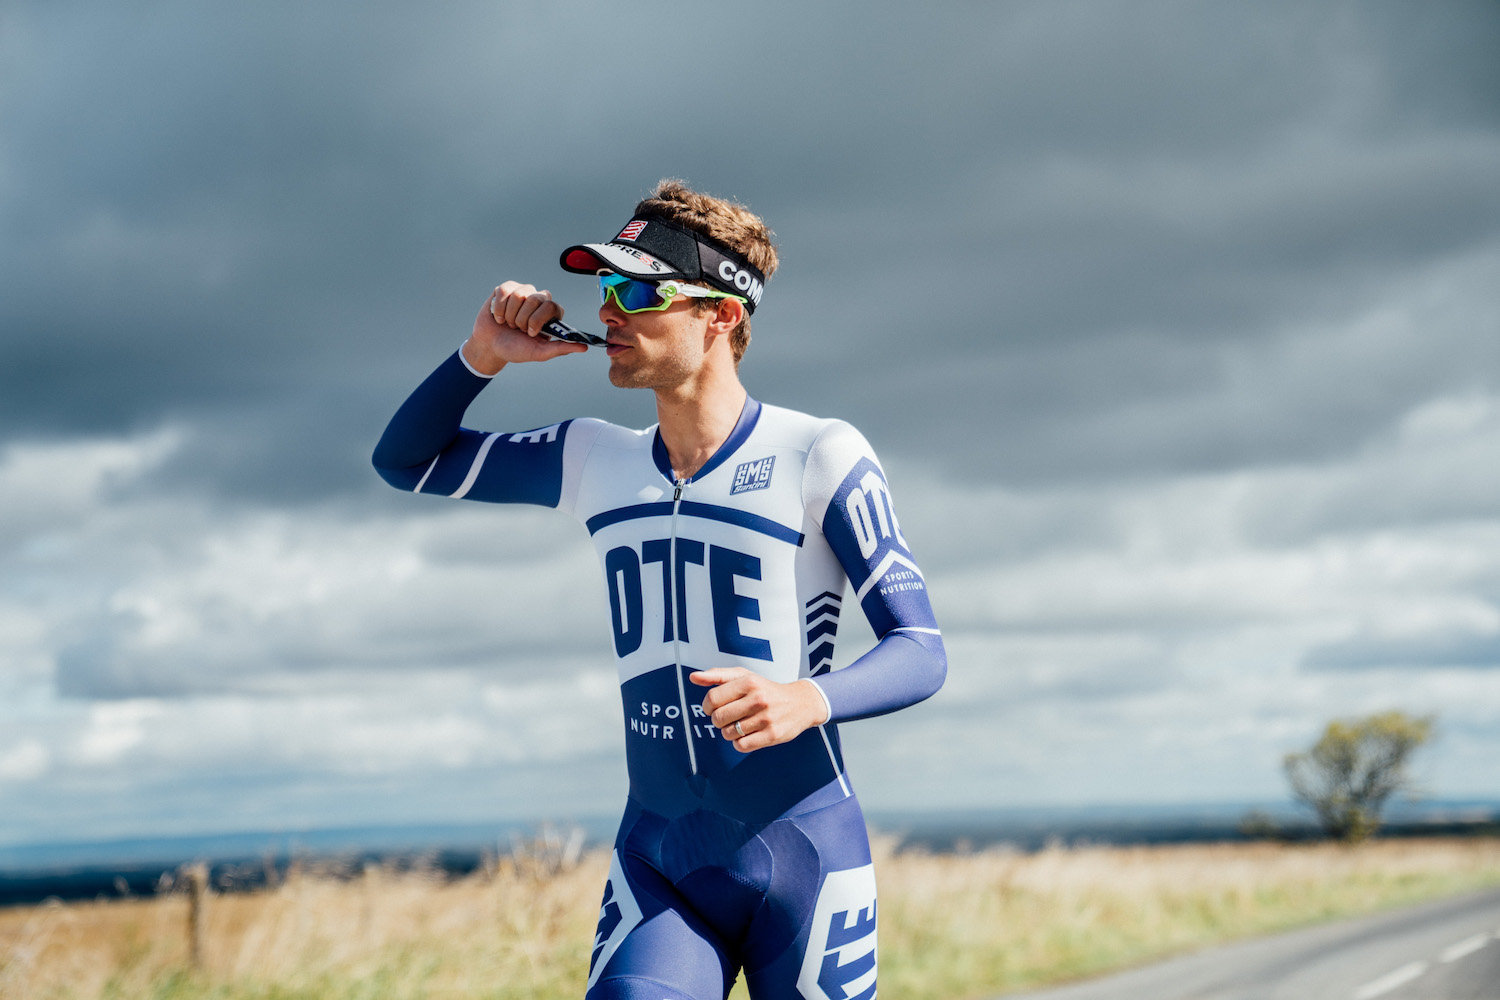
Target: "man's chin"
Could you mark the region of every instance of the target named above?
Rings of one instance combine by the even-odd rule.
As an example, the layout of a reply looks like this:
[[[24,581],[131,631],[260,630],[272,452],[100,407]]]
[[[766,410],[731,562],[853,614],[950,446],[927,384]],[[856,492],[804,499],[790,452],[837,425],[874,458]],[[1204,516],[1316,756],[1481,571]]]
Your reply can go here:
[[[613,386],[620,388],[640,388],[645,386],[640,377],[640,373],[630,368],[621,365],[613,360],[607,373],[609,380]]]

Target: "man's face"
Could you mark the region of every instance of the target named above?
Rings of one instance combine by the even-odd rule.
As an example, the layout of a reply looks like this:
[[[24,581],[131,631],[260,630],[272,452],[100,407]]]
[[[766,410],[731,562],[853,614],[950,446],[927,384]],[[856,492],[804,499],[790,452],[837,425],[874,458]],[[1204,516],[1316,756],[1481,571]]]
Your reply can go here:
[[[607,354],[610,359],[609,379],[614,386],[625,388],[672,388],[682,385],[696,375],[703,365],[707,347],[707,320],[713,314],[696,312],[693,299],[684,296],[676,299],[665,310],[626,313],[619,309],[612,296],[600,307],[599,317],[606,326]]]

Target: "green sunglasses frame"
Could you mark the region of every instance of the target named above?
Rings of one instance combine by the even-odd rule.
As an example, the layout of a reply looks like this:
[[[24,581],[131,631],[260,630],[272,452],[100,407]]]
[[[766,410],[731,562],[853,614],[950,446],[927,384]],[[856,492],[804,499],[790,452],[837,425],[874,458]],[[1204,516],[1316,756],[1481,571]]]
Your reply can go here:
[[[662,311],[669,307],[678,295],[694,298],[714,298],[735,299],[748,304],[744,297],[684,282],[678,279],[666,279],[656,282],[656,293],[663,301],[659,304],[632,309],[625,307],[615,287],[629,281],[648,285],[648,282],[607,271],[602,271],[598,274],[602,304],[613,298],[618,309],[627,314],[634,314],[649,311]],[[618,280],[610,282],[611,278]]]

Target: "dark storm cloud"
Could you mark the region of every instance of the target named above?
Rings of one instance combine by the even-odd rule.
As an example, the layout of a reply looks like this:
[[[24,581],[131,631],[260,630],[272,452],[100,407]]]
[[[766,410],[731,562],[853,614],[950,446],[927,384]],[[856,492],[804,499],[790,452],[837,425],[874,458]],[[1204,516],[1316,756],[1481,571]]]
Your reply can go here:
[[[949,685],[926,705],[847,733],[876,797],[910,806],[1278,792],[1278,742],[1387,697],[1396,675],[1413,710],[1441,712],[1460,766],[1444,787],[1494,793],[1494,524],[1500,357],[1500,6],[1485,4],[1105,2],[715,6],[686,16],[660,5],[519,2],[252,4],[7,0],[0,9],[0,710],[0,771],[14,839],[212,823],[343,823],[494,809],[558,814],[623,796],[617,685],[609,668],[608,604],[585,533],[555,512],[458,504],[388,490],[369,469],[369,450],[404,393],[463,339],[488,288],[508,276],[551,287],[580,326],[596,326],[591,283],[556,269],[561,246],[610,236],[656,179],[670,175],[751,204],[777,230],[784,265],[769,286],[743,376],[756,397],[857,423],[883,456],[950,647]],[[519,429],[585,413],[641,426],[654,419],[650,394],[612,392],[593,353],[506,373],[470,410],[473,426]],[[874,638],[851,620],[838,655],[854,659]]]
[[[537,279],[591,323],[589,290],[552,266],[560,245],[607,236],[656,177],[673,174],[754,205],[779,232],[785,267],[770,288],[745,373],[753,393],[769,400],[853,419],[886,448],[920,454],[979,479],[1079,478],[1318,457],[1350,448],[1414,403],[1481,377],[1498,359],[1495,337],[1459,329],[1438,342],[1328,352],[1311,372],[1294,357],[1244,370],[1300,327],[1348,321],[1404,276],[1481,248],[1500,237],[1497,15],[1493,6],[1276,8],[1042,3],[940,7],[739,8],[698,15],[704,43],[664,47],[661,23],[621,6],[445,5],[441,8],[34,4],[9,10],[0,131],[0,321],[9,361],[0,377],[0,416],[10,438],[108,432],[174,422],[192,429],[168,480],[234,495],[294,500],[377,486],[363,463],[385,417],[419,376],[462,339],[487,288],[502,276]],[[645,424],[650,402],[604,392],[597,357],[508,380],[493,421],[534,424],[578,411]],[[949,436],[951,421],[990,428],[979,442]]]

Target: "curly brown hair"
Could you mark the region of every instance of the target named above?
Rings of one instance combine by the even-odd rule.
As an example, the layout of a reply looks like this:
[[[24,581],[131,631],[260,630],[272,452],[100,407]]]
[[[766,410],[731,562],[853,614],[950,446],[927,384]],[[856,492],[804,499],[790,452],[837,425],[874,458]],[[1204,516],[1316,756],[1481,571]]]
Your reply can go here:
[[[772,241],[774,235],[761,218],[739,203],[691,190],[680,180],[668,178],[661,180],[651,194],[636,205],[634,216],[658,216],[697,232],[741,254],[769,280],[778,265],[777,251]],[[730,342],[736,368],[750,342],[750,319],[748,313],[732,332]],[[716,299],[694,299],[695,308],[702,312],[717,308]]]

